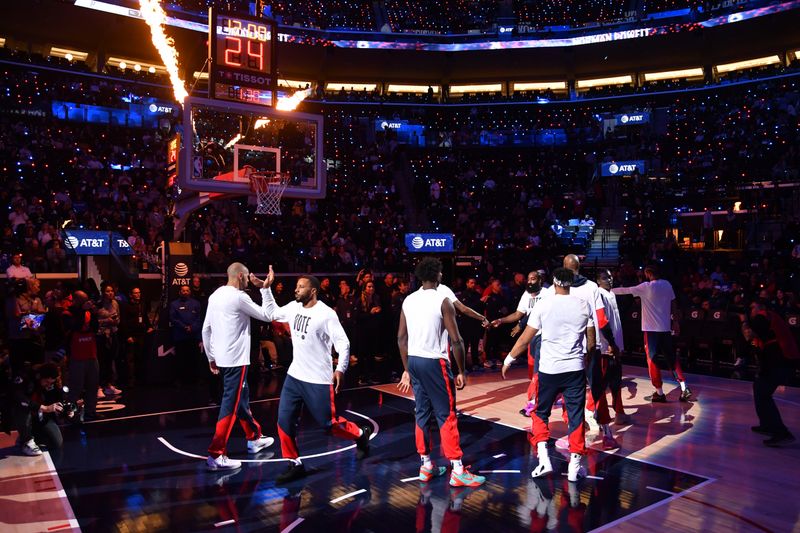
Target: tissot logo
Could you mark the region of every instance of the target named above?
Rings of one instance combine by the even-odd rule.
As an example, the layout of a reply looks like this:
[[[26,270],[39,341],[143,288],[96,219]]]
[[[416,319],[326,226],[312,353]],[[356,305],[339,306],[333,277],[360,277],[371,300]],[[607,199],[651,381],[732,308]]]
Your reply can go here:
[[[130,248],[130,246],[128,242],[124,239],[116,239],[117,246],[121,248]]]

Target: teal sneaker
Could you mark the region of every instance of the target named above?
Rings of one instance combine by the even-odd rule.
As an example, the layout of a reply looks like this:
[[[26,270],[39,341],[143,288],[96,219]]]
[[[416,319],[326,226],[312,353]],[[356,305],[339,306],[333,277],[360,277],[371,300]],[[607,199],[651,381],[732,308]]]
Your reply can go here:
[[[423,465],[420,467],[419,478],[419,482],[428,482],[435,477],[443,476],[447,471],[446,467],[432,465],[429,469]]]
[[[485,481],[485,477],[473,474],[465,468],[461,474],[457,474],[452,470],[449,484],[454,487],[476,487],[482,485]]]

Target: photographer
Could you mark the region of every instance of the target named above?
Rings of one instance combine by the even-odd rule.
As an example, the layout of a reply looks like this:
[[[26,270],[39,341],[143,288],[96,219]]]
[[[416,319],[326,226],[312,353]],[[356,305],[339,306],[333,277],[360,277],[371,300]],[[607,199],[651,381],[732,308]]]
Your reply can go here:
[[[60,381],[60,372],[58,366],[52,363],[46,363],[33,367],[28,373],[16,376],[14,380],[14,419],[19,435],[19,444],[23,455],[36,456],[43,454],[38,445],[45,445],[50,451],[61,448],[63,440],[57,421],[59,414],[71,418],[79,415],[77,404],[61,403],[64,396]]]
[[[43,319],[46,308],[39,297],[40,283],[38,279],[29,278],[14,280],[13,291],[13,297],[8,300],[9,307],[7,314],[9,318],[8,333],[12,372],[16,376],[24,372],[25,365],[42,363],[44,359],[43,325]]]

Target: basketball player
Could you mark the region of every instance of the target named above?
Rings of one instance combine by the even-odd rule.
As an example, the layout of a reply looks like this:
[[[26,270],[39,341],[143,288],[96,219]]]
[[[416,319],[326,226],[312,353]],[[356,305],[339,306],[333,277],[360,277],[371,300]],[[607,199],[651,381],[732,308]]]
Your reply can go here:
[[[541,300],[533,309],[526,328],[504,361],[502,372],[503,378],[515,358],[523,353],[536,334],[541,330],[542,342],[539,369],[539,386],[535,414],[532,418],[532,431],[531,444],[536,446],[539,464],[531,474],[535,479],[553,471],[547,448],[549,436],[549,418],[554,401],[560,392],[563,396],[568,416],[569,449],[571,454],[568,469],[568,480],[574,482],[584,475],[582,459],[586,452],[585,442],[584,413],[586,394],[586,382],[584,354],[591,356],[595,348],[594,312],[587,301],[571,294],[570,287],[575,278],[574,272],[565,268],[559,268],[553,272],[554,295]]]
[[[652,265],[645,268],[645,275],[648,281],[632,287],[613,287],[612,292],[616,295],[632,295],[641,298],[641,321],[650,378],[656,390],[651,396],[646,396],[645,400],[655,403],[663,403],[667,401],[662,386],[661,372],[654,360],[659,353],[663,355],[681,388],[680,401],[687,402],[691,400],[691,392],[686,384],[680,361],[676,356],[672,339],[672,330],[677,328],[677,318],[673,319],[672,315],[677,316],[677,308],[674,291],[668,280],[660,279],[657,266]]]
[[[597,282],[604,307],[606,317],[613,333],[613,338],[618,348],[615,356],[604,334],[598,338],[600,348],[597,363],[592,366],[595,371],[590,387],[592,392],[590,405],[588,410],[593,411],[602,432],[603,449],[612,449],[618,446],[609,425],[611,421],[606,394],[607,387],[611,390],[616,424],[629,423],[629,418],[624,412],[621,390],[622,372],[622,365],[619,354],[624,348],[623,332],[617,303],[614,295],[611,291],[613,284],[613,277],[608,270],[602,269],[597,276]]]
[[[339,390],[349,362],[350,346],[347,336],[334,310],[318,299],[320,288],[319,280],[313,276],[301,276],[296,282],[295,301],[278,308],[270,288],[275,276],[271,266],[267,278],[262,281],[251,274],[250,281],[257,287],[263,287],[264,303],[268,320],[289,323],[293,349],[293,357],[279,399],[278,430],[283,458],[293,460],[287,470],[276,479],[280,483],[287,483],[304,477],[307,473],[300,459],[296,441],[296,433],[301,411],[304,406],[312,416],[328,433],[340,438],[356,441],[358,458],[362,458],[367,455],[372,427],[367,425],[361,427],[336,415],[334,396]],[[332,372],[331,346],[336,348],[338,359],[336,371]]]
[[[571,285],[570,294],[585,300],[593,311],[593,319],[596,329],[602,334],[597,336],[604,338],[608,344],[613,357],[619,357],[619,350],[610,324],[606,314],[605,305],[597,284],[580,274],[580,260],[575,254],[568,254],[563,261],[563,267],[573,272],[574,279]],[[590,353],[587,362],[587,376],[591,392],[601,385],[593,385],[596,379],[603,383],[605,367],[601,364],[601,357],[592,357]],[[585,417],[593,431],[600,428],[594,412],[586,412]],[[597,401],[596,397],[592,399]]]
[[[455,388],[463,389],[466,384],[464,366],[464,346],[455,318],[455,309],[451,300],[441,291],[437,290],[442,274],[442,263],[436,258],[425,258],[419,262],[415,270],[416,278],[423,283],[421,289],[408,296],[402,306],[398,331],[398,345],[405,371],[398,386],[403,393],[413,388],[416,404],[415,408],[416,424],[415,430],[417,450],[421,458],[419,481],[425,482],[446,473],[446,467],[434,467],[430,455],[431,446],[428,425],[432,417],[436,420],[440,433],[442,451],[452,464],[450,485],[457,487],[475,487],[485,483],[485,478],[471,473],[463,466],[455,403]],[[446,331],[449,337],[451,346],[458,368],[458,373],[454,381],[449,362]]]
[[[275,439],[261,435],[261,427],[252,416],[249,406],[249,389],[246,378],[250,360],[250,317],[268,322],[269,318],[265,303],[259,308],[244,291],[247,286],[249,273],[247,267],[240,263],[232,263],[227,270],[228,283],[219,288],[210,296],[202,331],[203,342],[211,373],[220,375],[223,383],[223,393],[215,433],[208,451],[207,466],[209,470],[233,470],[241,467],[241,462],[228,458],[226,454],[227,442],[237,417],[248,439],[247,447],[249,453],[256,453],[272,445]],[[262,290],[262,299],[267,291]]]
[[[541,284],[541,279],[538,271],[532,271],[528,273],[526,286],[515,311],[507,316],[492,321],[491,326],[495,328],[502,324],[519,323],[522,319],[526,323],[530,312],[536,303],[544,297]],[[536,389],[538,384],[537,369],[537,362],[541,346],[541,335],[536,335],[528,348],[528,374],[530,383],[527,392],[527,404],[519,413],[528,418],[535,406]],[[526,324],[517,324],[511,333],[515,337]]]

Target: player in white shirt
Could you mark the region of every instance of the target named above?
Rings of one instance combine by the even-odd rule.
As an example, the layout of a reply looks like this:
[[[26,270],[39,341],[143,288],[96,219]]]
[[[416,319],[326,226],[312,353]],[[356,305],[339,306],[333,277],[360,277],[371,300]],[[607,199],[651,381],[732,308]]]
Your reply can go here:
[[[542,300],[533,308],[526,328],[504,361],[502,372],[504,378],[509,367],[515,358],[523,353],[534,336],[541,330],[542,343],[539,367],[539,387],[535,414],[532,418],[532,431],[531,444],[536,446],[539,463],[532,473],[532,477],[540,477],[553,471],[547,448],[549,436],[549,419],[552,407],[558,394],[563,395],[568,416],[568,434],[571,457],[568,468],[568,481],[577,481],[584,473],[581,457],[586,453],[584,421],[584,413],[586,394],[585,353],[591,356],[595,347],[595,331],[591,306],[583,299],[571,294],[570,287],[575,278],[574,272],[565,268],[559,268],[553,272],[554,295]]]
[[[274,273],[271,267],[265,280],[251,279],[254,285],[264,287],[264,304],[268,320],[289,323],[293,349],[293,359],[288,370],[279,401],[278,430],[283,458],[292,460],[287,470],[276,479],[280,483],[286,483],[304,477],[306,473],[297,448],[296,434],[301,412],[304,405],[311,416],[330,434],[339,438],[356,441],[358,458],[362,458],[367,455],[372,428],[369,424],[361,427],[346,419],[337,416],[334,398],[340,387],[349,362],[350,343],[335,311],[318,299],[320,283],[315,276],[305,275],[298,278],[295,290],[295,301],[278,308],[270,288],[274,278]],[[338,364],[336,370],[332,371],[331,347],[338,353]]]
[[[675,353],[672,338],[672,331],[678,329],[675,293],[669,281],[659,278],[658,268],[652,265],[645,268],[645,275],[648,281],[632,287],[613,287],[612,292],[616,295],[631,295],[641,298],[641,321],[650,378],[656,390],[651,396],[646,396],[645,400],[658,403],[667,402],[662,386],[661,372],[653,359],[661,352],[682,389],[679,401],[686,402],[691,400],[691,391],[687,386],[680,362]]]
[[[496,328],[503,324],[516,323],[511,332],[511,336],[515,337],[525,326],[530,313],[536,303],[542,299],[548,291],[542,290],[541,279],[538,271],[530,271],[527,276],[526,289],[522,295],[515,311],[504,317],[491,321],[491,327]],[[538,361],[541,345],[541,335],[536,335],[528,346],[527,355],[529,384],[526,394],[527,404],[519,411],[523,416],[530,417],[535,405],[535,398],[538,385]]]
[[[247,448],[250,453],[256,453],[272,444],[274,439],[262,436],[260,426],[253,417],[249,407],[249,389],[246,378],[250,359],[250,318],[268,321],[265,305],[258,307],[244,291],[247,286],[249,271],[242,263],[232,263],[227,270],[228,283],[219,288],[209,297],[206,316],[202,330],[203,345],[208,359],[211,372],[220,375],[223,382],[223,393],[215,433],[208,451],[207,467],[211,470],[228,470],[240,468],[242,463],[228,458],[226,454],[227,442],[237,417],[248,440]],[[262,290],[262,298],[266,291]]]
[[[405,371],[397,387],[404,393],[413,388],[415,400],[415,430],[417,450],[421,458],[419,481],[425,482],[446,473],[446,467],[435,467],[430,458],[431,446],[428,426],[433,417],[436,421],[440,431],[442,453],[452,462],[450,485],[458,487],[474,487],[485,483],[485,478],[471,473],[463,465],[455,402],[455,388],[463,389],[466,383],[464,364],[464,346],[455,318],[455,307],[443,291],[437,289],[442,276],[442,264],[438,259],[426,258],[419,262],[415,270],[416,278],[422,282],[422,288],[408,296],[403,302],[398,331],[398,345]],[[458,373],[454,381],[450,366],[447,344],[448,335],[458,369]]]
[[[624,411],[621,389],[622,375],[622,365],[619,354],[624,348],[624,342],[623,333],[617,301],[611,290],[613,283],[613,278],[610,272],[604,269],[597,274],[597,281],[601,297],[604,303],[605,314],[608,320],[618,352],[614,355],[604,335],[598,337],[599,349],[598,364],[593,366],[598,369],[598,374],[591,384],[592,393],[587,400],[587,410],[594,412],[603,435],[602,444],[604,449],[611,449],[619,447],[609,426],[611,421],[606,394],[606,388],[611,390],[616,425],[629,423],[629,418]]]

